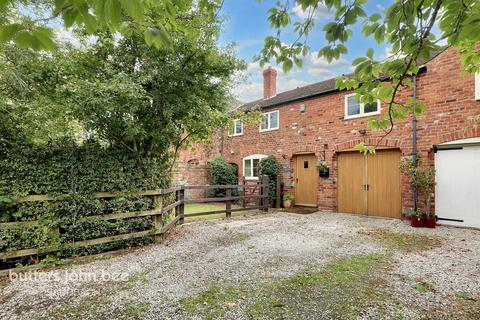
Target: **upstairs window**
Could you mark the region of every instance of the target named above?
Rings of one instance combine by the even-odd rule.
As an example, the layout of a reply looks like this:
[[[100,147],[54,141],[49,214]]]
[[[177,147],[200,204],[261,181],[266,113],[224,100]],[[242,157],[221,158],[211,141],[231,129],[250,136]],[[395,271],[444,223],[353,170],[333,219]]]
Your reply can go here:
[[[229,136],[239,136],[243,134],[243,124],[241,120],[240,119],[237,119],[233,120],[229,127],[228,132]]]
[[[263,114],[261,125],[260,128],[260,132],[268,131],[273,130],[277,130],[279,127],[279,112],[278,110],[266,113]]]
[[[243,176],[248,179],[258,179],[259,174],[258,172],[259,168],[259,164],[261,160],[267,157],[266,155],[256,154],[244,158],[243,161]]]
[[[379,101],[372,103],[363,104],[356,100],[355,99],[355,94],[345,95],[345,119],[355,118],[379,114],[380,112],[380,105]]]
[[[475,76],[475,100],[480,100],[480,73],[476,73]]]

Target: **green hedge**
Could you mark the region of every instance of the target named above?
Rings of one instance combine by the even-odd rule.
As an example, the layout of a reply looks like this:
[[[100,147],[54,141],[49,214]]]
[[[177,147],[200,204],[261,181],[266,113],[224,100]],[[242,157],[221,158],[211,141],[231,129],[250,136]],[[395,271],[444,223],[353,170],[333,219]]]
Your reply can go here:
[[[212,184],[217,185],[234,185],[238,183],[236,168],[225,160],[222,156],[217,156],[210,162],[210,177]],[[215,189],[214,192],[216,197],[223,197],[227,194],[225,189]],[[231,194],[236,196],[236,190]]]
[[[0,150],[0,222],[9,222],[39,220],[40,224],[0,230],[0,251],[10,251],[37,247],[58,246],[71,242],[152,229],[152,217],[135,218],[106,221],[102,219],[88,220],[81,220],[82,217],[120,212],[150,210],[154,207],[151,197],[130,196],[102,199],[94,197],[94,192],[115,192],[148,190],[168,187],[171,181],[166,160],[143,157],[135,153],[116,148],[107,147],[95,142],[87,142],[79,145],[69,139],[46,145],[39,145],[24,143],[10,144],[2,143]],[[151,242],[151,237],[100,245],[94,247],[63,250],[58,254],[64,256],[75,254],[89,254],[145,242]],[[14,202],[14,196],[28,195],[45,194],[55,197],[58,201],[22,202]]]
[[[271,207],[275,207],[276,203],[277,176],[280,174],[282,166],[278,164],[274,156],[268,156],[260,161],[259,166],[259,175],[267,175],[269,178],[269,201]]]

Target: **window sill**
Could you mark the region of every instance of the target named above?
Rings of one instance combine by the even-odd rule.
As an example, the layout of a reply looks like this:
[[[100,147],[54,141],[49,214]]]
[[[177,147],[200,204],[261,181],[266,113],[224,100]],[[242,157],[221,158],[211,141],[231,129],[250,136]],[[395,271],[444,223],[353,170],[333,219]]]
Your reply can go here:
[[[244,134],[242,133],[238,134],[236,134],[230,135],[231,134],[227,135],[230,137],[234,137],[241,136]]]
[[[374,112],[370,113],[362,114],[350,116],[345,116],[343,120],[349,120],[353,119],[364,118],[373,116],[378,115],[381,113],[379,112]]]
[[[279,129],[279,127],[276,128],[266,129],[261,130],[263,129],[260,129],[260,132],[265,132],[274,131]]]

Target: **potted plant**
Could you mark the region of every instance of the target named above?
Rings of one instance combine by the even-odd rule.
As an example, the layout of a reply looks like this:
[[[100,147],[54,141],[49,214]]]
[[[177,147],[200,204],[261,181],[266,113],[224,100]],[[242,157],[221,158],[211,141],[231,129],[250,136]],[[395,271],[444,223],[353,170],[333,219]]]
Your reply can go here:
[[[425,219],[423,215],[420,210],[416,210],[416,211],[412,209],[409,215],[411,226],[416,228],[425,226]]]
[[[292,207],[292,201],[294,200],[294,196],[293,195],[289,193],[285,193],[283,196],[283,204],[284,208],[288,208],[287,209]]]
[[[316,166],[319,171],[320,178],[321,177],[328,177],[329,175],[329,167],[327,163],[328,162],[323,161],[318,163],[317,164]]]
[[[429,228],[435,228],[436,224],[436,215],[431,213],[431,197],[434,185],[435,185],[435,169],[431,167],[424,167],[420,166],[418,160],[416,165],[414,165],[413,161],[409,159],[402,159],[400,166],[401,171],[410,179],[411,185],[415,187],[418,193],[419,199],[422,204],[423,210],[423,214],[418,207],[411,217],[411,222],[415,216],[417,222],[412,222],[412,226],[423,219],[424,225]]]

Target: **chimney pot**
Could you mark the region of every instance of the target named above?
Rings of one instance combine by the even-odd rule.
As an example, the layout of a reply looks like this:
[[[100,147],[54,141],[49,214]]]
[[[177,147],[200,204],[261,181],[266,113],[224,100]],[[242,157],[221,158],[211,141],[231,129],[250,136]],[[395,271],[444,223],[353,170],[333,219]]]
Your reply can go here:
[[[276,95],[276,81],[277,71],[273,68],[270,65],[268,68],[263,71],[264,87],[264,99],[266,99],[272,97]]]

